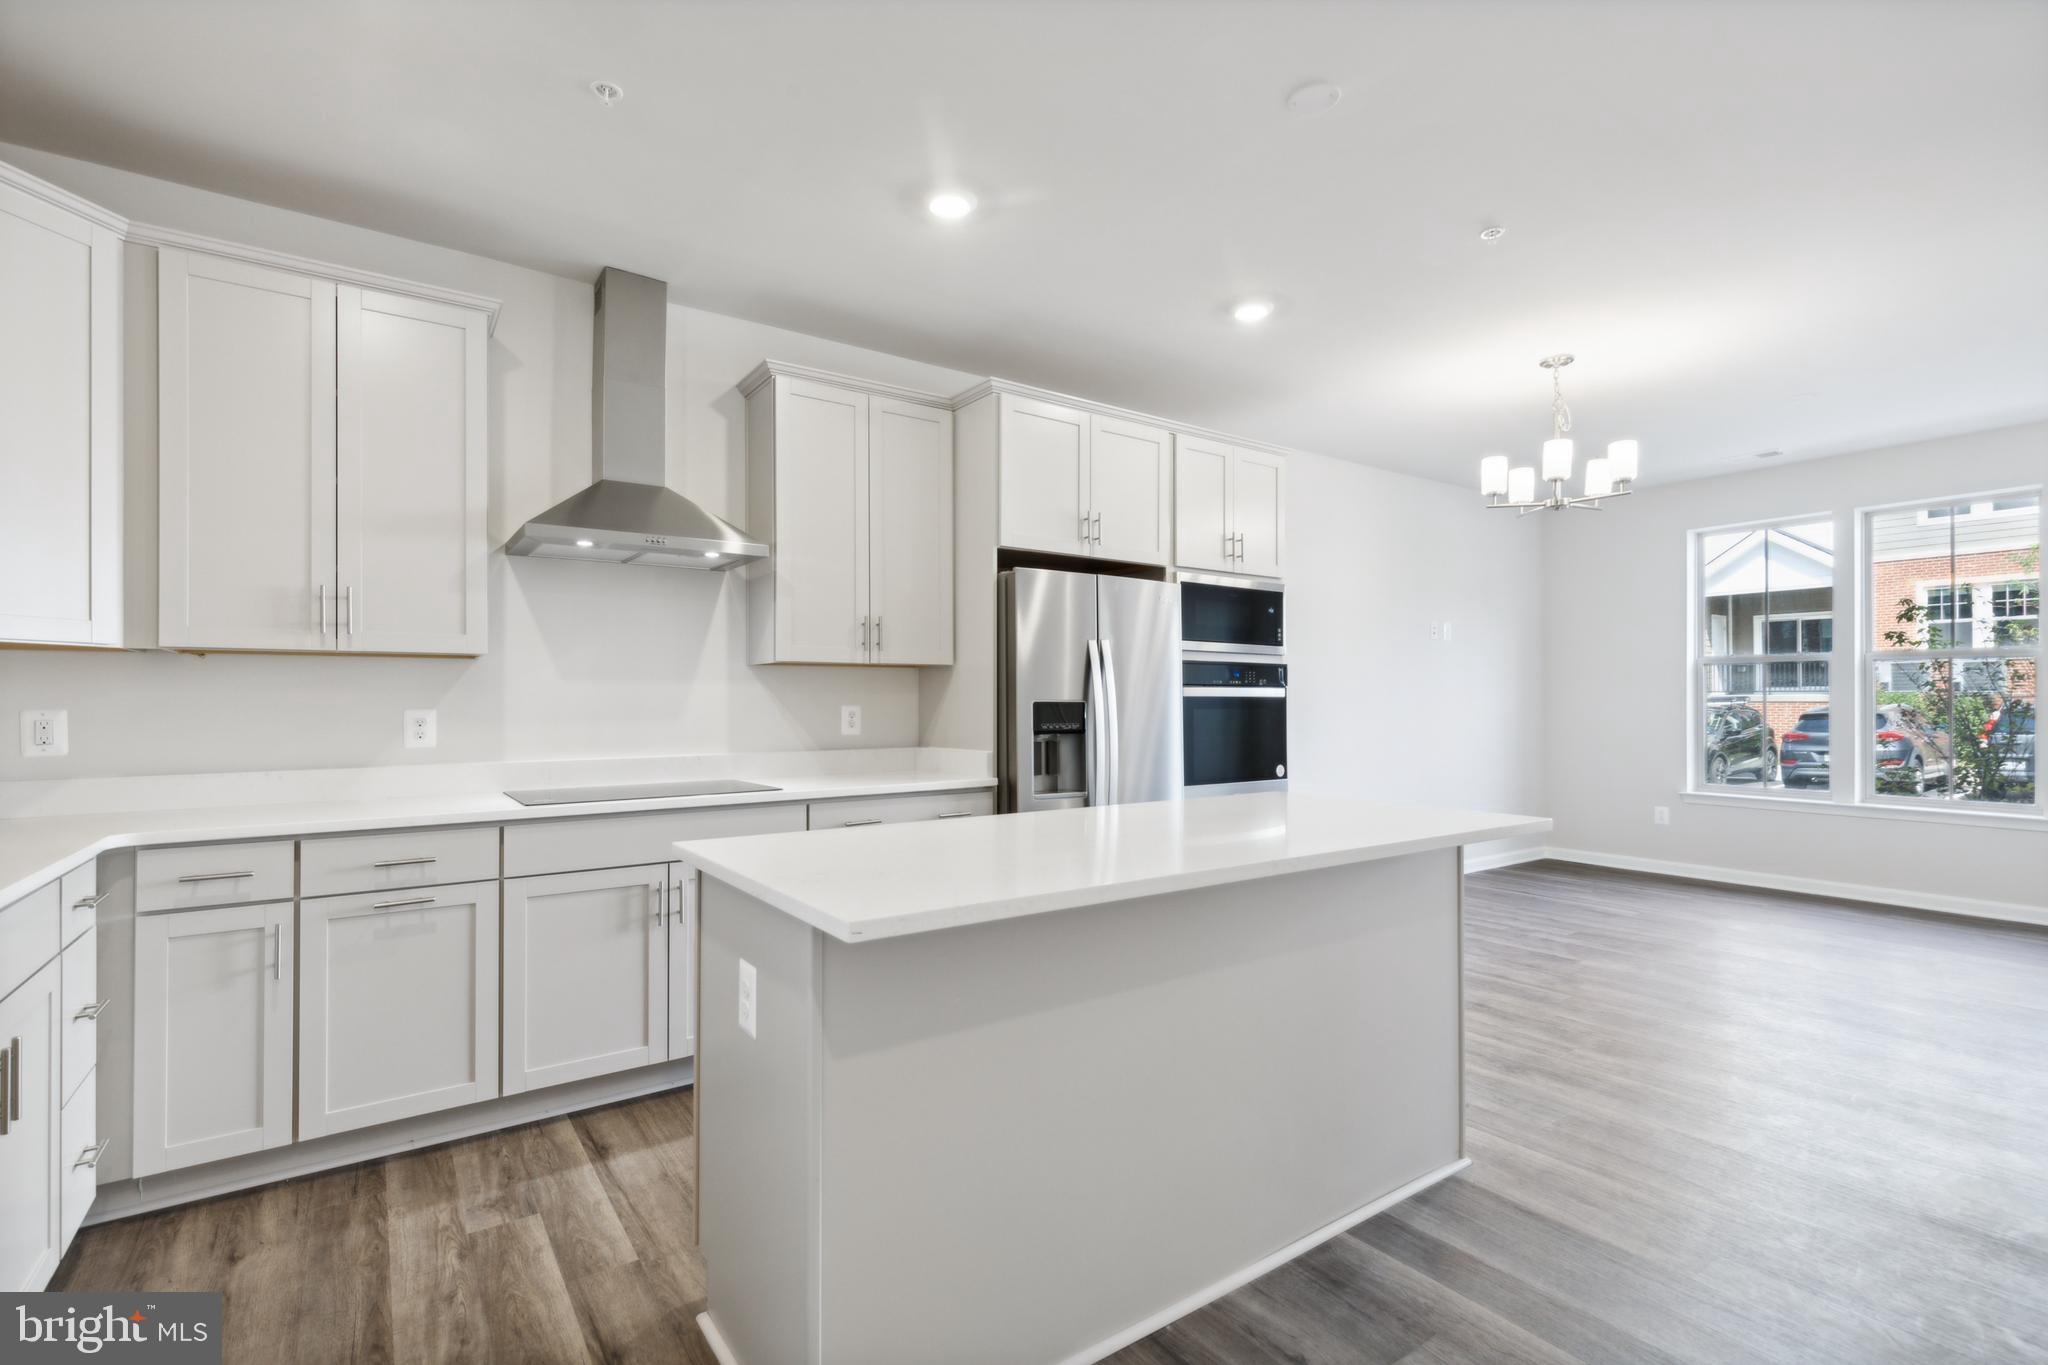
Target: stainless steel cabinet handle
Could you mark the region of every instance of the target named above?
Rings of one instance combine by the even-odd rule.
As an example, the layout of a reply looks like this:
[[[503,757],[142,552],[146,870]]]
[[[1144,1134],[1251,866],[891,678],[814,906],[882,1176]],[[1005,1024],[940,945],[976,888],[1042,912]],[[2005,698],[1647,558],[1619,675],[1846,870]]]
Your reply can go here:
[[[8,1047],[0,1050],[0,1138],[8,1134],[10,1127],[10,1097],[18,1091],[13,1079],[18,1065],[19,1039],[15,1038]]]
[[[664,924],[668,892],[666,882],[653,888],[654,894],[654,921],[657,925]]]
[[[324,583],[314,584],[313,593],[316,603],[316,623],[320,637],[324,642],[327,632],[327,621],[326,614],[327,596]]]
[[[438,861],[435,856],[417,856],[372,862],[373,869],[385,869],[397,867],[432,864]]]
[[[79,900],[71,907],[75,910],[83,910],[88,909],[95,910],[112,894],[111,890],[106,892],[102,892],[95,896]]]
[[[113,1140],[108,1138],[101,1140],[91,1147],[84,1149],[73,1163],[73,1169],[82,1168],[95,1168]]]
[[[352,637],[354,633],[355,621],[352,598],[352,584],[345,586],[343,601],[346,616],[345,623],[348,634]],[[337,635],[339,634],[344,622],[338,619],[337,624]]]
[[[974,812],[967,810],[940,813],[935,818],[940,820],[947,819],[968,817],[974,814]]]
[[[861,620],[861,648],[864,654],[869,650],[870,628],[870,618],[864,616]]]
[[[1094,529],[1092,538],[1095,543],[1099,545],[1102,540],[1101,528],[1102,526],[1102,514],[1098,512],[1093,515]]]
[[[17,1036],[11,1040],[7,1050],[5,1116],[10,1124],[20,1120],[21,1064],[21,1039]]]
[[[234,871],[183,875],[177,879],[179,883],[186,884],[220,880],[241,879],[252,878],[256,875],[254,870],[248,871]]]
[[[849,827],[873,825],[884,822],[879,818],[864,818],[860,819],[842,821],[842,827]]]
[[[281,980],[281,939],[278,926],[272,925],[267,928],[270,941],[273,976],[273,981]]]
[[[874,649],[878,655],[883,649],[883,618],[879,615],[874,616]]]
[[[370,909],[375,910],[383,910],[436,904],[436,896],[423,896],[373,903]]]
[[[96,1020],[111,1000],[101,1000],[83,1005],[73,1016],[73,1021],[81,1021]]]
[[[1080,530],[1079,537],[1084,543],[1092,540],[1091,530],[1092,518],[1090,513],[1083,511],[1080,517]]]

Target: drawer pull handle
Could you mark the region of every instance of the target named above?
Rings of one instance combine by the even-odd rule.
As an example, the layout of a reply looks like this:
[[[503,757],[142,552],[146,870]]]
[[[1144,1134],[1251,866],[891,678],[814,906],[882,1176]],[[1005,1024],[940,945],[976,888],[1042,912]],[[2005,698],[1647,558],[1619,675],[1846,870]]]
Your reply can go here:
[[[257,874],[252,870],[183,875],[178,878],[178,882],[183,884],[207,882],[211,881],[253,878]]]
[[[73,1164],[73,1169],[84,1168],[90,1169],[96,1167],[113,1140],[111,1138],[102,1139],[94,1145],[83,1150]]]
[[[6,1048],[0,1048],[0,1136],[6,1136],[13,1121],[19,1118],[18,1105],[19,1037],[12,1040]]]
[[[399,867],[432,864],[438,861],[436,857],[425,855],[373,862],[371,866],[376,869],[385,869]]]
[[[941,813],[934,818],[942,819],[947,819],[968,817],[976,813],[970,810],[960,810]]]
[[[73,1016],[73,1021],[89,1021],[96,1020],[108,1005],[111,1000],[100,1000],[83,1005]]]
[[[79,900],[73,904],[72,909],[77,910],[95,910],[113,893],[109,890],[92,897]]]
[[[435,904],[437,898],[433,896],[424,896],[372,903],[371,910],[385,910]]]
[[[864,818],[842,821],[842,827],[851,827],[873,825],[882,823],[881,818]]]

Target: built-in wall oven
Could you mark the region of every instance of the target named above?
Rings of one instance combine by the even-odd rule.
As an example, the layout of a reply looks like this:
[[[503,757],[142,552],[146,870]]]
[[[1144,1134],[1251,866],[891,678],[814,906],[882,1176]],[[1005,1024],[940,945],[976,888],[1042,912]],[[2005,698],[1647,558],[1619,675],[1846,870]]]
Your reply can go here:
[[[1264,657],[1184,659],[1182,665],[1182,714],[1185,793],[1190,796],[1285,790],[1287,771],[1287,665]]]

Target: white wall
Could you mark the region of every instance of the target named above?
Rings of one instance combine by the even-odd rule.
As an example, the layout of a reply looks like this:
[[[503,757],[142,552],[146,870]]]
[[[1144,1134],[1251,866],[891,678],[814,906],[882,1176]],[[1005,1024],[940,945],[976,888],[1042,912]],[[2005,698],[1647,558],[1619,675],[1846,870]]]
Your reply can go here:
[[[1746,807],[1686,802],[1687,536],[1695,528],[1787,515],[1834,513],[1838,546],[1837,620],[1848,620],[1847,588],[1860,574],[1850,559],[1855,509],[1888,502],[1938,498],[2048,481],[2048,425],[2034,424],[1649,488],[1603,512],[1547,518],[1543,580],[1548,601],[1545,709],[1531,720],[1548,730],[1548,809],[1558,825],[1549,843],[1558,848],[1772,876],[1881,888],[1915,903],[1986,902],[2048,910],[2048,831],[1940,823],[1935,815],[1907,822],[1821,808]],[[1855,668],[1856,631],[1837,625],[1835,669]],[[1671,807],[1671,826],[1653,824],[1654,805]]]
[[[38,706],[70,711],[70,756],[23,760],[12,742],[0,747],[0,779],[530,758],[915,744],[919,734],[915,670],[748,667],[740,581],[722,574],[492,557],[490,652],[475,661],[0,650],[0,717]],[[41,152],[0,144],[0,157],[135,219],[494,296],[505,305],[490,348],[492,545],[501,544],[522,520],[578,488],[589,479],[592,285]],[[670,308],[669,482],[735,522],[744,522],[743,406],[733,384],[767,356],[949,394],[969,386],[974,376],[675,305]],[[131,247],[129,539],[131,610],[154,620],[153,251]],[[405,750],[399,741],[402,711],[437,707],[441,742],[435,750]],[[837,706],[861,703],[865,733],[856,741],[839,737]]]

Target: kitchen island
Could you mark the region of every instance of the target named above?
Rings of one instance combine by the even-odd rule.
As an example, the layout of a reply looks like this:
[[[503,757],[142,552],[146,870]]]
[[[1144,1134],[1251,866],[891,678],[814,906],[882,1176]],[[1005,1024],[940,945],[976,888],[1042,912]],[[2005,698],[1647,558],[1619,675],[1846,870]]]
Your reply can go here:
[[[705,1334],[722,1358],[746,1365],[1054,1362],[1095,1360],[1462,1167],[1461,877],[1464,845],[1546,832],[1548,820],[1273,793],[678,844],[678,859],[700,871],[699,1231],[709,1284]]]

